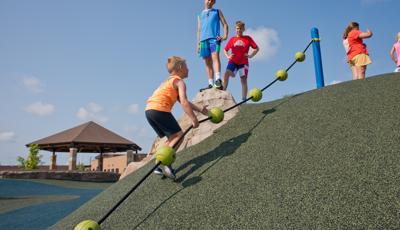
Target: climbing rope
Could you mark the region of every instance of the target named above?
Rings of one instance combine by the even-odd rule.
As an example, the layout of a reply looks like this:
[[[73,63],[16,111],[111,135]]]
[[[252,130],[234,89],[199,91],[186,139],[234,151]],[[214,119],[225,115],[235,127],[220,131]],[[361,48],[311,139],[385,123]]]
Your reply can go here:
[[[253,98],[252,95],[241,102],[224,110],[224,112],[226,112],[244,103],[245,103]],[[279,78],[275,78],[273,81],[263,88],[261,89],[261,93],[262,92],[268,88],[272,85],[279,80]],[[303,51],[303,53],[305,53],[313,42],[316,40],[312,39]],[[295,60],[285,71],[288,72],[298,61],[299,60]]]
[[[131,189],[105,214],[98,222],[99,225],[105,221],[119,206],[121,204],[148,178],[156,168],[160,166],[162,162],[158,161],[155,166],[150,169],[147,173],[140,181],[136,183],[134,187]],[[178,140],[173,146],[172,148],[175,149],[183,139],[188,132],[193,128],[193,125],[192,125],[184,131],[182,135]],[[236,107],[241,105],[241,104],[245,103],[253,98],[253,96],[250,96],[241,102],[234,105],[224,110],[223,111],[223,112],[227,112]],[[277,78],[273,80],[273,81],[263,88],[262,87],[261,92],[265,90],[279,80],[278,76]],[[303,52],[303,54],[305,53],[310,46],[314,41],[320,41],[316,39],[312,39],[306,47]],[[285,71],[288,72],[299,60],[296,59]],[[199,124],[209,120],[212,119],[212,115],[208,117],[203,119],[199,121]]]

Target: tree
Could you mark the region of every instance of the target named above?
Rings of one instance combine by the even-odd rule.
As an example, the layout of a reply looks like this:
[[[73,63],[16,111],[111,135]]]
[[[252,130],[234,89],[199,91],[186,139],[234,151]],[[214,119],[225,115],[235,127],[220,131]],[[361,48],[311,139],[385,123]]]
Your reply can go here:
[[[22,158],[24,157],[19,156],[18,155],[17,160],[21,166],[22,166],[26,169],[36,169],[37,167],[41,162],[42,155],[39,155],[39,146],[36,144],[31,144],[29,147],[29,153],[27,159]]]
[[[16,161],[20,163],[19,164],[20,166],[25,168],[25,159],[23,157],[19,156],[18,156],[16,160],[18,160]]]
[[[85,167],[84,163],[80,162],[79,162],[77,166],[77,170],[80,171],[85,171]]]

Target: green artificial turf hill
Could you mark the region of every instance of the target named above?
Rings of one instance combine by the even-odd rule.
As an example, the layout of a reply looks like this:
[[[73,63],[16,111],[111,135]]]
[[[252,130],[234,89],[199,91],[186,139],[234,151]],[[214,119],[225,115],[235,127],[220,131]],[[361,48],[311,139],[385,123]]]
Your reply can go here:
[[[173,166],[177,169],[178,184],[161,178],[153,174],[100,226],[104,229],[254,229],[391,229],[400,228],[400,74],[386,74],[362,80],[346,82],[267,103],[243,105],[238,115],[204,141],[181,152]],[[98,220],[154,166],[152,162],[109,188],[52,227],[52,229],[71,229],[82,220],[91,219]]]

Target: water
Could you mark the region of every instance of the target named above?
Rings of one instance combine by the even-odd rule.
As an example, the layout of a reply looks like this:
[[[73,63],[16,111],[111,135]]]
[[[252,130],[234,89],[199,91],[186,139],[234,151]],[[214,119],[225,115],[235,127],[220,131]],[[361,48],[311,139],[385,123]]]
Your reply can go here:
[[[64,217],[78,208],[83,204],[101,192],[103,189],[88,189],[68,188],[29,181],[18,180],[0,179],[0,197],[40,196],[53,195],[67,195],[78,196],[79,198],[75,199],[34,205],[26,207],[0,214],[0,230],[17,229],[46,229],[57,222]]]

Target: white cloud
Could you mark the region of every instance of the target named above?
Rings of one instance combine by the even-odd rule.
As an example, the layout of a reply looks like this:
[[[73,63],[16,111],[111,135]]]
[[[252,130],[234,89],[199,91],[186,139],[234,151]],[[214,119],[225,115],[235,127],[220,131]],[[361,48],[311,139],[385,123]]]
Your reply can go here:
[[[275,29],[264,27],[260,27],[256,29],[254,29],[250,28],[245,31],[246,34],[252,37],[255,42],[256,42],[260,49],[258,53],[253,59],[256,60],[267,60],[271,58],[277,53],[280,46],[280,40],[278,34],[278,33]]]
[[[26,111],[35,115],[42,116],[46,116],[52,114],[55,110],[55,106],[51,104],[46,104],[41,102],[37,102],[25,107],[25,111]]]
[[[37,78],[33,76],[26,76],[22,78],[22,81],[23,85],[31,91],[35,93],[38,93],[43,92],[43,88],[42,90],[43,85],[38,78]]]
[[[84,108],[83,107],[79,108],[79,109],[76,115],[77,115],[78,118],[83,120],[87,119],[88,116],[89,118],[89,112]]]
[[[16,136],[14,132],[8,131],[4,131],[6,132],[0,132],[0,142],[7,142],[15,140],[15,136]]]
[[[91,102],[92,103],[89,103],[87,107],[89,110],[90,111],[94,113],[98,113],[102,111],[103,109],[101,106],[95,103]]]
[[[103,112],[103,107],[102,107],[96,103],[92,102],[87,105],[87,106],[79,108],[77,113],[76,115],[79,119],[84,120],[92,120],[97,121],[101,123],[104,123],[108,121],[109,119],[106,117],[100,114],[99,114],[102,110]]]
[[[332,85],[337,84],[343,82],[338,80],[334,80],[332,81],[327,85]]]
[[[139,105],[137,104],[131,104],[130,106],[129,104],[128,111],[130,114],[137,114],[139,110]]]

